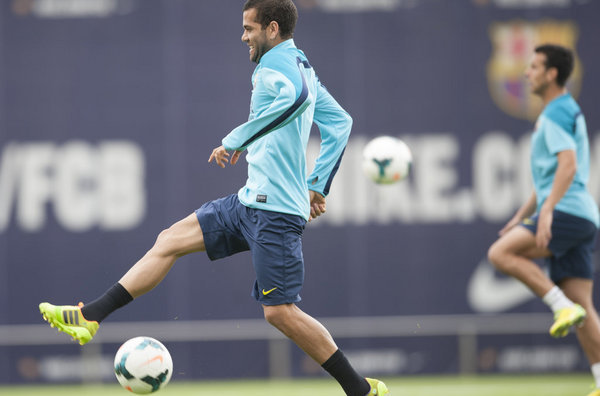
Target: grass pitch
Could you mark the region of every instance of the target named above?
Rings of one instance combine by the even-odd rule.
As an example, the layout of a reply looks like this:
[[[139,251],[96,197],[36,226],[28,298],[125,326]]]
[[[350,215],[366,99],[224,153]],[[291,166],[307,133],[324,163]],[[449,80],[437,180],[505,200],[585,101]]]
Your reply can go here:
[[[590,375],[565,375],[531,376],[516,376],[435,377],[427,376],[419,377],[383,378],[390,389],[390,396],[554,396],[586,396],[592,389],[592,379]],[[298,380],[273,380],[182,382],[174,381],[158,393],[161,396],[199,396],[206,395],[235,396],[344,396],[343,392],[333,379]],[[15,396],[78,396],[82,395],[93,396],[132,395],[117,384],[107,385],[36,386],[0,386],[0,395]]]

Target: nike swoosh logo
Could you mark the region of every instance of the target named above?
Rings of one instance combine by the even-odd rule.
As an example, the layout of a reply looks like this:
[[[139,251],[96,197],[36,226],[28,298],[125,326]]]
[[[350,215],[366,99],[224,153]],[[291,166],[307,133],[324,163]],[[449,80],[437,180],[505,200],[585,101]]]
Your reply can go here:
[[[535,295],[521,282],[513,278],[501,278],[497,276],[494,268],[491,263],[484,259],[478,264],[471,277],[467,286],[467,301],[471,308],[476,312],[489,313],[503,312],[515,307],[535,297]]]
[[[150,364],[155,361],[160,360],[161,363],[163,363],[163,356],[159,355],[156,356],[148,360],[141,365],[146,365]]]
[[[262,294],[266,296],[267,295],[277,289],[277,287],[275,287],[267,291],[266,292],[264,288],[262,291]]]

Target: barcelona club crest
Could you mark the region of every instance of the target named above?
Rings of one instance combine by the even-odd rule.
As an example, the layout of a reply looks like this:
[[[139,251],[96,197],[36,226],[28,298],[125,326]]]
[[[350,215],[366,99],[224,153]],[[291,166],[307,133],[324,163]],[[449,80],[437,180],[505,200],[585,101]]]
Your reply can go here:
[[[488,85],[491,97],[497,106],[506,113],[517,118],[533,120],[539,115],[543,104],[540,99],[531,94],[524,74],[536,46],[549,43],[562,45],[573,50],[575,57],[575,66],[567,87],[571,94],[576,98],[581,88],[582,66],[575,51],[578,37],[578,30],[574,22],[547,20],[535,22],[516,20],[505,22],[497,22],[492,24],[489,31],[493,52],[487,66]]]

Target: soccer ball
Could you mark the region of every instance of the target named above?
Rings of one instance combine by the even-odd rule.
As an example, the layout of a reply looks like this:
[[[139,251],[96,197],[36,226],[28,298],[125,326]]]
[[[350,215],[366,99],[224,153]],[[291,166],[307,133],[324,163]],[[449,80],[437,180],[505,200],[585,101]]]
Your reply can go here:
[[[412,161],[412,155],[408,146],[401,140],[397,138],[389,136],[381,136],[373,139],[367,143],[363,150],[363,170],[366,175],[376,183],[381,184],[391,184],[403,180],[408,176]]]
[[[154,338],[149,337],[140,336],[128,340],[120,347],[116,354],[114,362],[114,368],[117,379],[124,388],[136,394],[146,394],[155,392],[167,385],[171,377],[173,369],[172,359],[169,352],[163,344]]]

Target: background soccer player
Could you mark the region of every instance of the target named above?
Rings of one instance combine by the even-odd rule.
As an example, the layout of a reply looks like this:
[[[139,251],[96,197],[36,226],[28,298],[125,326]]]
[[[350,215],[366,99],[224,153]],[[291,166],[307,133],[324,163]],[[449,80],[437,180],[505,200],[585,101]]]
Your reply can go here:
[[[597,388],[589,396],[600,396],[600,322],[592,301],[593,275],[592,253],[599,223],[598,207],[587,189],[589,174],[589,146],[585,119],[578,105],[564,87],[573,68],[574,58],[570,50],[556,45],[541,45],[536,48],[526,74],[533,93],[541,98],[545,106],[536,123],[531,146],[531,167],[535,192],[500,232],[501,237],[490,247],[488,255],[491,262],[500,270],[523,282],[551,308],[556,316],[549,333],[556,338],[566,336],[573,325],[578,325],[576,332],[581,346],[590,361]],[[546,258],[550,272],[550,278],[532,260],[538,258]]]
[[[243,9],[243,40],[249,47],[249,59],[258,64],[252,76],[253,93],[249,120],[229,133],[211,153],[209,160],[224,168],[227,163],[236,164],[242,151],[247,151],[248,177],[246,185],[236,194],[209,202],[159,235],[154,246],[105,294],[89,304],[76,306],[55,306],[48,303],[40,303],[40,311],[49,322],[84,344],[94,336],[101,321],[112,312],[154,288],[167,274],[178,257],[197,251],[206,251],[211,260],[250,250],[256,275],[253,296],[263,305],[265,319],[291,339],[339,382],[347,395],[358,396],[388,394],[386,386],[380,381],[359,376],[336,345],[329,332],[316,320],[297,308],[304,277],[304,267],[301,237],[307,220],[320,216],[326,209],[325,199],[341,160],[351,130],[352,120],[321,84],[303,52],[297,49],[292,38],[297,18],[297,10],[291,0],[248,0]],[[306,149],[313,120],[318,125],[322,140],[320,153],[312,173],[307,178]]]

